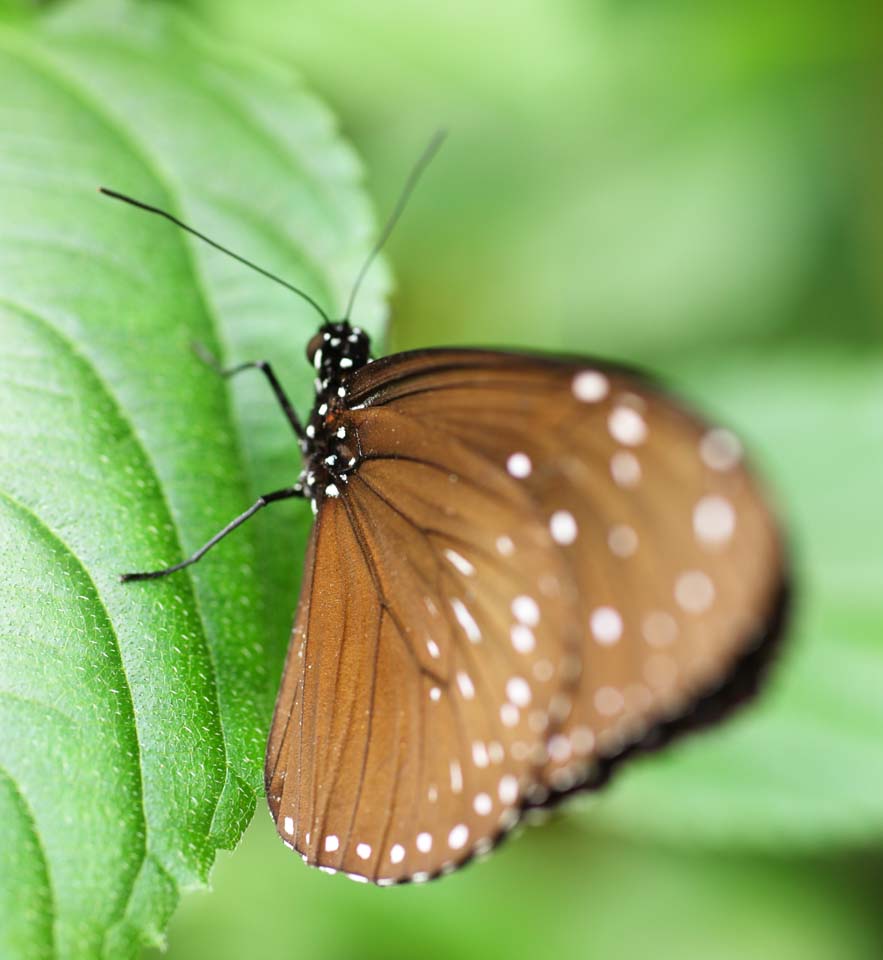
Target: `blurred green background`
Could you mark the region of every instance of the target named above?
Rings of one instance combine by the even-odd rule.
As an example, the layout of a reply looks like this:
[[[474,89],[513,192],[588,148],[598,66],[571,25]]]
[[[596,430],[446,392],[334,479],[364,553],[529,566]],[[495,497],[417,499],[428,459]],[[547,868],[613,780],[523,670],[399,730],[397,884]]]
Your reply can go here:
[[[378,890],[309,870],[278,842],[262,802],[241,846],[219,856],[210,891],[185,896],[169,928],[167,958],[501,957],[861,960],[883,957],[883,513],[878,502],[883,483],[883,26],[878,1],[786,0],[777,4],[625,0],[411,4],[402,0],[295,2],[288,0],[166,0],[226,44],[294,67],[336,115],[365,166],[367,189],[382,217],[433,129],[445,125],[452,135],[427,174],[386,252],[394,279],[388,347],[467,342],[599,354],[651,366],[701,407],[741,430],[769,481],[793,544],[798,601],[791,639],[762,699],[725,726],[629,766],[602,794],[576,802],[539,829],[529,827],[484,862],[427,887]],[[0,0],[3,16],[27,18],[35,5],[23,0]],[[234,387],[276,417],[261,384]],[[255,181],[255,198],[278,195],[280,186]],[[259,527],[262,544],[279,543],[280,528]],[[285,596],[272,616],[286,622],[293,599]],[[224,143],[204,162],[223,163]]]
[[[304,4],[278,0],[193,1],[190,9],[214,31],[294,65],[341,117],[344,131],[365,159],[369,191],[381,213],[391,205],[406,171],[436,126],[452,132],[387,249],[395,280],[390,338],[392,348],[448,343],[511,344],[612,355],[651,366],[749,436],[790,525],[801,590],[793,641],[763,702],[727,727],[630,771],[604,795],[503,846],[489,861],[430,888],[376,891],[310,872],[276,842],[269,820],[260,810],[239,851],[220,855],[211,893],[186,898],[170,928],[168,957],[444,957],[873,958],[883,955],[880,840],[881,744],[883,581],[881,512],[883,377],[883,139],[881,25],[878,4],[819,0],[771,4],[627,0],[414,4],[398,0]],[[843,667],[847,638],[861,654],[854,671]]]

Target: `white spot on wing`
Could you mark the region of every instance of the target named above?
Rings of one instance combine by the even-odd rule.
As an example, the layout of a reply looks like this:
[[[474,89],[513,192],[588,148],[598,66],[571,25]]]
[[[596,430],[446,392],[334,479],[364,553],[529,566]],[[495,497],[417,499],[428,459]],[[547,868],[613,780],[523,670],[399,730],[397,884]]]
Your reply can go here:
[[[710,495],[704,497],[697,502],[693,514],[693,525],[696,536],[703,543],[710,546],[716,546],[723,545],[732,537],[735,526],[735,512],[729,501],[724,496]]]
[[[476,643],[481,640],[481,632],[476,622],[462,600],[453,597],[450,602],[453,610],[458,621],[471,642]]]
[[[617,556],[622,558],[626,558],[633,555],[637,549],[638,545],[638,538],[636,533],[632,527],[623,524],[614,526],[610,531],[608,535],[608,545],[612,553]]]
[[[705,433],[701,439],[699,449],[701,458],[708,467],[721,473],[732,469],[740,462],[742,455],[742,445],[736,436],[728,430],[721,428],[716,428]]]
[[[471,576],[475,571],[474,566],[464,557],[452,549],[445,549],[444,553],[449,562],[461,573],[465,576]]]
[[[469,675],[465,671],[461,670],[457,672],[457,682],[463,698],[469,700],[473,699],[475,695],[475,689],[472,681]]]
[[[675,598],[680,606],[687,612],[695,614],[700,614],[704,612],[712,605],[715,595],[714,585],[708,575],[701,571],[692,570],[679,575],[675,585]]]
[[[511,641],[514,649],[518,652],[524,654],[530,654],[535,648],[535,638],[532,630],[521,622],[513,625],[510,631]]]
[[[512,600],[511,609],[513,614],[518,621],[528,626],[534,627],[539,623],[540,615],[539,607],[535,600],[529,596],[525,595],[519,595]]]
[[[507,470],[512,477],[520,479],[528,477],[532,470],[532,464],[528,455],[522,452],[515,452],[508,457],[507,462]]]
[[[514,544],[510,537],[504,535],[497,538],[496,543],[497,551],[503,556],[511,556],[514,551]]]
[[[572,391],[577,400],[587,403],[593,403],[601,400],[609,393],[609,383],[606,377],[598,371],[590,370],[578,372],[574,377],[572,383]]]
[[[616,484],[625,489],[634,488],[639,482],[641,478],[641,468],[637,457],[629,451],[619,451],[612,456],[610,463],[611,474]]]
[[[554,513],[550,519],[550,531],[555,542],[561,545],[570,545],[575,541],[578,531],[576,522],[572,514],[565,510],[559,510]]]
[[[621,638],[623,627],[622,618],[615,608],[608,606],[602,606],[595,609],[591,615],[590,624],[592,632],[597,642],[603,646],[609,646],[614,644]]]
[[[516,676],[512,676],[508,681],[506,687],[506,692],[507,696],[512,703],[519,707],[525,707],[531,702],[531,691],[530,686],[524,678]]]
[[[640,413],[630,407],[622,406],[617,406],[611,412],[608,418],[608,428],[613,438],[626,446],[634,446],[640,444],[646,439],[647,433],[646,423]]]
[[[468,827],[464,824],[457,824],[450,832],[448,838],[448,844],[451,849],[458,850],[464,847],[468,841],[469,833]]]
[[[511,805],[515,803],[518,798],[518,782],[514,775],[509,774],[502,777],[499,782],[498,793],[501,802],[507,805]]]

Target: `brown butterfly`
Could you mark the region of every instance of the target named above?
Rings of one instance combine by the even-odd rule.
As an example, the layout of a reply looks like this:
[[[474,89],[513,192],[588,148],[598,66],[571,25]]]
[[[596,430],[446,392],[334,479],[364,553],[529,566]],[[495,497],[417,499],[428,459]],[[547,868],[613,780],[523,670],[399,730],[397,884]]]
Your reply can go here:
[[[195,562],[220,539],[270,502],[295,496],[310,500],[316,517],[307,552],[301,597],[268,744],[265,777],[268,801],[280,835],[309,864],[382,885],[430,879],[491,848],[532,807],[548,805],[575,790],[599,785],[622,757],[727,711],[754,689],[783,624],[788,594],[785,556],[778,528],[733,433],[702,420],[640,373],[601,361],[464,349],[423,350],[371,360],[368,335],[345,319],[334,323],[311,297],[209,239],[167,213],[110,190],[104,193],[164,217],[293,290],[312,304],[325,320],[306,351],[316,371],[315,407],[303,427],[268,363],[247,363],[224,373],[257,367],[265,373],[300,442],[304,466],[294,485],[264,496],[187,560],[163,570],[124,575],[124,581],[164,576]],[[392,229],[422,169],[439,144],[436,139],[420,160],[353,290],[346,316],[369,264]]]

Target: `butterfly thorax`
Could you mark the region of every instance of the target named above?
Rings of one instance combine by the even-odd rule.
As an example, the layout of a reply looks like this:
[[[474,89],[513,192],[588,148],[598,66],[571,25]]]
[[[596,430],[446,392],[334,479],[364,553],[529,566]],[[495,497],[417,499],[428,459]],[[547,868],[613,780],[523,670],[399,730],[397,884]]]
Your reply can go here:
[[[307,346],[307,357],[316,370],[314,406],[301,443],[305,464],[297,483],[305,497],[311,500],[315,512],[318,498],[339,496],[342,487],[358,464],[358,450],[357,437],[348,435],[347,429],[340,422],[339,413],[345,408],[348,386],[356,372],[370,360],[370,341],[367,334],[345,321],[323,325]]]

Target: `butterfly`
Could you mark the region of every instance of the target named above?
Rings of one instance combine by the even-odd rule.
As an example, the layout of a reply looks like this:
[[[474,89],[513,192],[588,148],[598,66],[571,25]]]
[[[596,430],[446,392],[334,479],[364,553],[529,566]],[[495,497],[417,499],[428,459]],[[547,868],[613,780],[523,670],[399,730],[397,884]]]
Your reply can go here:
[[[268,503],[297,496],[310,501],[315,518],[306,553],[302,589],[266,752],[265,791],[278,833],[309,865],[380,885],[423,881],[449,872],[493,847],[531,808],[548,807],[572,792],[599,786],[625,757],[724,714],[755,690],[782,632],[789,598],[786,554],[776,519],[734,433],[705,421],[643,373],[599,360],[460,348],[417,350],[372,360],[369,336],[347,319],[334,322],[312,298],[165,212],[111,190],[103,193],[159,215],[291,289],[314,306],[324,321],[306,349],[315,373],[315,403],[303,426],[268,362],[240,364],[225,375],[256,366],[264,373],[292,426],[303,454],[303,468],[294,485],[264,496],[187,560],[162,570],[124,575],[123,580],[151,579],[183,569]],[[437,139],[423,155],[353,289],[346,317],[365,271],[393,227],[421,171],[439,144]]]

